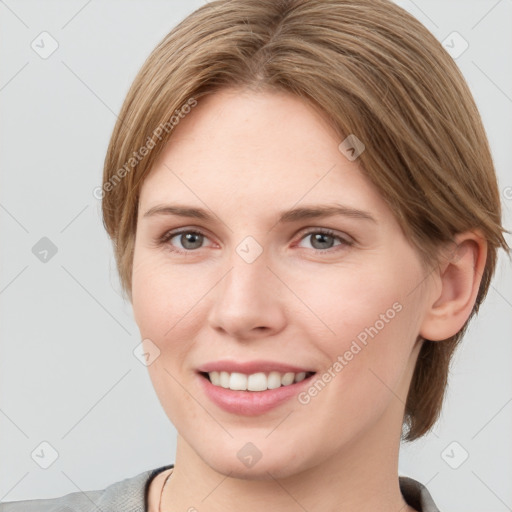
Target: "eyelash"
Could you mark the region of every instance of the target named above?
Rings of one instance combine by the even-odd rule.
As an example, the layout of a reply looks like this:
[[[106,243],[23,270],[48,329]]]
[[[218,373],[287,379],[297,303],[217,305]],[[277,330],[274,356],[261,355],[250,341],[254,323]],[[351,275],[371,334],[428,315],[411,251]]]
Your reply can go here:
[[[314,234],[322,234],[330,236],[340,241],[340,244],[328,249],[310,249],[317,254],[322,254],[336,252],[343,249],[345,247],[349,247],[355,244],[353,241],[342,237],[338,235],[332,230],[325,228],[316,228],[302,234],[299,242],[308,236]],[[157,239],[157,245],[160,246],[167,245],[170,251],[180,254],[191,255],[200,249],[188,250],[184,250],[176,248],[168,243],[170,240],[178,235],[185,234],[190,234],[199,235],[208,238],[206,234],[194,229],[183,229],[175,231],[167,232]]]

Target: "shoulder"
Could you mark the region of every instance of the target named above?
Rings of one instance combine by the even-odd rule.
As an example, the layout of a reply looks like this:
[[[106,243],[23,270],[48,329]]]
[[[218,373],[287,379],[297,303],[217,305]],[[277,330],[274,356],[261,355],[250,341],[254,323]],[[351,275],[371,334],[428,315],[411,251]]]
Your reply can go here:
[[[408,504],[419,512],[440,512],[426,486],[413,478],[401,475],[399,478],[399,483],[401,492],[405,500]]]
[[[162,490],[166,480],[169,475],[172,471],[172,466],[171,468],[157,473],[153,478],[148,479],[147,489],[146,493],[147,497],[146,502],[146,508],[147,512],[154,512],[158,510],[161,497]]]
[[[146,512],[147,508],[147,494],[150,482],[161,472],[169,469],[173,465],[168,465],[141,473],[114,483],[102,490],[80,491],[54,498],[5,502],[0,502],[0,512],[96,512],[100,510],[104,512]]]

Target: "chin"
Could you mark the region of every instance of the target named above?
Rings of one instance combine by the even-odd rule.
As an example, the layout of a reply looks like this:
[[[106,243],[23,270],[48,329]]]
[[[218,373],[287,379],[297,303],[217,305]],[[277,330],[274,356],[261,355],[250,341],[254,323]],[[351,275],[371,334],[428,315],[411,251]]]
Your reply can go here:
[[[266,456],[260,452],[260,458],[256,460],[257,455],[254,447],[246,446],[232,457],[225,455],[230,451],[229,449],[223,450],[223,454],[211,452],[205,457],[201,457],[206,464],[213,470],[223,475],[243,480],[269,480],[285,478],[292,476],[305,470],[307,465],[305,460],[297,460],[295,454],[290,454],[280,453],[276,450],[272,450],[272,456]],[[251,455],[251,450],[254,450],[253,460],[250,459]]]
[[[267,481],[277,479],[286,478],[295,474],[294,468],[284,467],[280,461],[273,464],[266,464],[261,461],[251,468],[244,468],[239,464],[230,461],[220,465],[217,460],[215,464],[209,466],[218,473],[223,475],[242,480],[246,480]]]

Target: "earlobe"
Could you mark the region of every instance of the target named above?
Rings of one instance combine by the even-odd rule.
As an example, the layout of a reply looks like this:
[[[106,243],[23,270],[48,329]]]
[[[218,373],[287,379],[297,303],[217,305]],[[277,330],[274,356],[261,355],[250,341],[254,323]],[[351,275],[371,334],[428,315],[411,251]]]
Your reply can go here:
[[[479,231],[468,231],[454,236],[455,246],[445,252],[440,261],[438,278],[441,285],[432,299],[423,321],[420,334],[423,338],[435,341],[446,339],[457,333],[464,325],[473,310],[485,266],[487,255],[487,241]]]

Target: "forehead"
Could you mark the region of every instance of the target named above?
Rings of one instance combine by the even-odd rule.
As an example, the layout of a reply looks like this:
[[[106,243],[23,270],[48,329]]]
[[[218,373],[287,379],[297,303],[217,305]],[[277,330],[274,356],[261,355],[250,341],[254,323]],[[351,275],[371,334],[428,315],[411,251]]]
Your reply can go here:
[[[341,202],[353,206],[363,202],[375,208],[383,207],[380,196],[362,172],[357,161],[350,161],[339,151],[340,138],[325,116],[311,105],[291,94],[283,92],[258,92],[227,89],[199,99],[197,105],[179,122],[142,187],[140,199],[145,208],[174,198],[198,204],[214,197],[218,205],[250,208],[253,212],[271,205],[290,207],[300,202]]]

